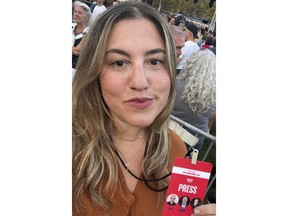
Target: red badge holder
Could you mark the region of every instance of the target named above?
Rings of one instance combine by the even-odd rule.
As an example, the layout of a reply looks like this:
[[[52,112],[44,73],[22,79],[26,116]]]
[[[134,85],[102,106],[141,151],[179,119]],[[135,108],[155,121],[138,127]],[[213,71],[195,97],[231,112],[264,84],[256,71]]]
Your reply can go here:
[[[179,157],[175,159],[173,167],[169,185],[166,196],[165,201],[162,212],[162,216],[189,216],[193,213],[193,209],[198,206],[202,204],[205,195],[211,172],[213,164],[201,161],[197,161],[198,155],[198,149],[194,149],[187,158],[181,158]]]

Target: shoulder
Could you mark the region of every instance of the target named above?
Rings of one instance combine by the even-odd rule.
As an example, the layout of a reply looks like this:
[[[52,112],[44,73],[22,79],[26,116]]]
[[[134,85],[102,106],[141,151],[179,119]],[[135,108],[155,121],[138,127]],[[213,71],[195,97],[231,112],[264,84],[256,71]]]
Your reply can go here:
[[[107,10],[106,6],[104,5],[103,5],[99,7],[101,10]]]
[[[198,50],[200,48],[198,44],[196,42],[190,41],[189,46],[192,50],[193,49]]]
[[[87,34],[88,33],[90,28],[89,27],[88,25],[83,31],[83,34]]]
[[[190,46],[194,44],[196,42],[190,41],[192,40],[187,40],[185,43],[185,45],[188,45],[186,46],[190,45]]]
[[[171,142],[177,144],[181,144],[179,143],[183,142],[181,139],[173,130],[169,129],[169,135],[171,139]]]
[[[72,30],[76,28],[75,27],[77,26],[77,23],[73,22],[72,23]]]

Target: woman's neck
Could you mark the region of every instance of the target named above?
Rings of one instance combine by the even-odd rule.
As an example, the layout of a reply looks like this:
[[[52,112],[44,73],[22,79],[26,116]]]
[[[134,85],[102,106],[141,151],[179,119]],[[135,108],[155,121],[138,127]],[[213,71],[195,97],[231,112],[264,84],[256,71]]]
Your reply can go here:
[[[82,23],[77,23],[76,30],[75,28],[75,33],[79,34],[79,33],[83,32],[83,30],[87,27]]]
[[[115,138],[120,141],[132,142],[137,141],[140,139],[144,138],[145,134],[145,128],[144,128],[133,126],[125,122],[119,121],[120,120],[115,120],[111,135],[114,139]]]
[[[128,132],[123,133],[119,132],[113,132],[112,137],[113,137],[118,140],[126,142],[134,142],[139,140],[143,138],[144,138],[145,132],[143,131],[134,131],[136,132],[132,132],[126,133]]]
[[[131,155],[135,154],[141,147],[145,146],[146,140],[146,137],[145,130],[140,128],[118,129],[120,128],[116,129],[115,128],[111,135],[117,149],[124,154],[127,159],[131,157]],[[144,154],[144,151],[145,147],[140,151]]]

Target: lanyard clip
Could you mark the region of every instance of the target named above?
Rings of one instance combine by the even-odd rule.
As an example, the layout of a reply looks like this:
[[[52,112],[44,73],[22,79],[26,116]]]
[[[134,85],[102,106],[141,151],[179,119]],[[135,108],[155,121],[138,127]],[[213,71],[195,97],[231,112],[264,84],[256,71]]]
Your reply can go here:
[[[197,165],[196,164],[198,157],[198,152],[200,152],[196,149],[193,149],[192,155],[191,158],[192,156],[191,160],[191,164]]]
[[[191,159],[191,164],[194,164],[194,166],[197,162],[198,156],[198,152],[200,152],[196,149],[195,149],[192,147],[187,153],[185,156],[185,158]]]

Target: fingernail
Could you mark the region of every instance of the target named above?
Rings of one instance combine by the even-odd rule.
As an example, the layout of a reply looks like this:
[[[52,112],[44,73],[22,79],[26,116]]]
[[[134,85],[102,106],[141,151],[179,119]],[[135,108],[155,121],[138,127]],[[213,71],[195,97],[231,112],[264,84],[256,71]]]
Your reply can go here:
[[[201,213],[200,212],[200,210],[198,209],[194,209],[194,213],[197,214]]]

